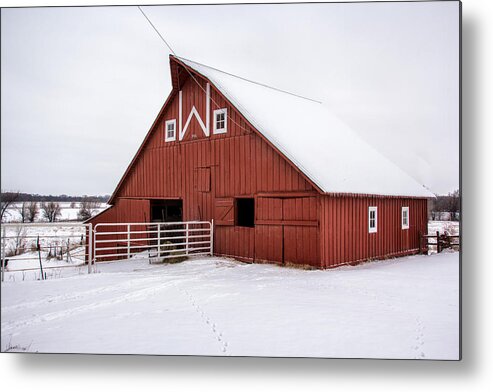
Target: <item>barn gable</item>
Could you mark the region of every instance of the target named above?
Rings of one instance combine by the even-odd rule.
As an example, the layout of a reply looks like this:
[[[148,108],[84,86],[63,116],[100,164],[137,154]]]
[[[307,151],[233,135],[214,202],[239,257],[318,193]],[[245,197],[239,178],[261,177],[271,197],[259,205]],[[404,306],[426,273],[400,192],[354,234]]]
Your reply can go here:
[[[194,71],[191,76],[175,58],[170,57],[173,90],[165,103],[142,144],[111,197],[109,203],[114,204],[117,197],[143,197],[147,198],[168,197],[179,197],[184,193],[185,182],[190,180],[187,167],[193,166],[194,170],[192,187],[197,187],[198,178],[204,178],[204,172],[213,170],[216,178],[215,191],[218,196],[228,196],[233,193],[247,195],[260,191],[319,191],[310,179],[288,160],[284,158],[268,139],[258,132],[215,86]],[[227,132],[221,133],[214,130],[214,112],[219,109],[226,109]],[[175,128],[175,140],[167,140],[166,135],[168,123],[173,123]],[[240,167],[246,168],[248,176],[240,175]],[[224,181],[232,181],[232,187],[223,187]],[[194,142],[200,142],[204,145],[189,146]],[[219,165],[219,160],[225,161],[225,165]],[[252,157],[259,157],[258,161]],[[238,180],[234,181],[236,175]]]

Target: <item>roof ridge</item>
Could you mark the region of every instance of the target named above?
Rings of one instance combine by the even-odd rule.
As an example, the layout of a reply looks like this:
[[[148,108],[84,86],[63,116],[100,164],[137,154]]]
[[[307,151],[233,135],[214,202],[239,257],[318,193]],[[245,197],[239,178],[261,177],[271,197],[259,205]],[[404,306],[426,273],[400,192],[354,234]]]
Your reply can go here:
[[[262,83],[251,80],[238,75],[233,74],[219,69],[202,63],[179,56],[174,55],[174,57],[180,60],[184,60],[193,63],[222,73],[242,80],[250,83],[254,84],[280,92],[297,97],[303,99],[308,100],[320,104],[323,102],[307,97],[278,88]]]

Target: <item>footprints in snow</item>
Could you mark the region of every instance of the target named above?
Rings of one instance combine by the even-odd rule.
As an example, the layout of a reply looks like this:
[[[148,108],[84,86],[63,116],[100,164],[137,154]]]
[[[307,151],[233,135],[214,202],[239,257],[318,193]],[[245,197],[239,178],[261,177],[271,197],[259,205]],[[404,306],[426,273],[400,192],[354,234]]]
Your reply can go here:
[[[228,346],[228,342],[224,339],[223,334],[218,328],[217,324],[211,320],[201,307],[196,303],[195,299],[187,290],[181,289],[182,292],[186,295],[195,311],[199,314],[202,320],[210,329],[215,339],[220,344],[221,350],[227,356]]]
[[[414,359],[425,359],[426,357],[424,350],[425,341],[424,336],[425,327],[419,316],[415,316],[406,310],[391,302],[374,292],[366,289],[351,287],[350,292],[359,294],[366,298],[370,298],[371,300],[396,313],[400,313],[414,319],[416,325],[415,330],[416,335],[411,346],[412,351],[415,353]],[[321,288],[328,288],[336,290],[339,290],[345,286],[338,285],[338,286],[331,284],[316,285]]]
[[[416,316],[416,325],[417,323],[416,332],[416,341],[414,346],[413,347],[416,353],[415,359],[423,359],[425,358],[425,354],[423,350],[423,347],[425,343],[424,338],[424,326],[420,318]]]
[[[416,336],[413,344],[412,349],[415,353],[415,359],[425,359],[424,346],[425,342],[424,337],[424,331],[425,327],[419,316],[415,316],[416,329],[415,327]],[[362,293],[394,312],[399,312],[405,314],[409,314],[409,316],[414,317],[399,307],[392,303],[383,299],[378,295],[367,290],[361,290]]]

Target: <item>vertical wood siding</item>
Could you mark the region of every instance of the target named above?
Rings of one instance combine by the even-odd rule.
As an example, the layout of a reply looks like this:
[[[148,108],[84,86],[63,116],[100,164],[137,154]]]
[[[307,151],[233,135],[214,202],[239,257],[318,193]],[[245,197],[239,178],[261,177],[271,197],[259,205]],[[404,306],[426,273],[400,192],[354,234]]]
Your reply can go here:
[[[369,259],[375,259],[396,256],[414,252],[419,249],[419,234],[427,232],[427,199],[421,199],[368,197],[338,197],[322,196],[321,201],[321,243],[322,267],[329,267],[358,262]],[[370,206],[377,206],[377,233],[368,233],[368,210]],[[402,229],[401,222],[401,207],[409,207],[409,229]]]

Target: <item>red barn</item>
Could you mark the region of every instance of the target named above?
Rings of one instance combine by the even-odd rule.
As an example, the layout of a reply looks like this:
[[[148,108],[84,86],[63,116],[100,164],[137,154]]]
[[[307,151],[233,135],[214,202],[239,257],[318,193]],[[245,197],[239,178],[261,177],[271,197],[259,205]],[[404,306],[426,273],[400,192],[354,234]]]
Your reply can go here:
[[[306,265],[325,268],[372,259],[404,255],[419,252],[420,234],[427,232],[427,198],[434,196],[421,185],[357,136],[353,131],[329,112],[321,103],[242,78],[186,59],[170,56],[171,77],[173,88],[137,153],[121,179],[109,202],[111,207],[90,220],[94,224],[102,222],[145,222],[175,220],[214,220],[214,254],[231,256],[243,261]]]

